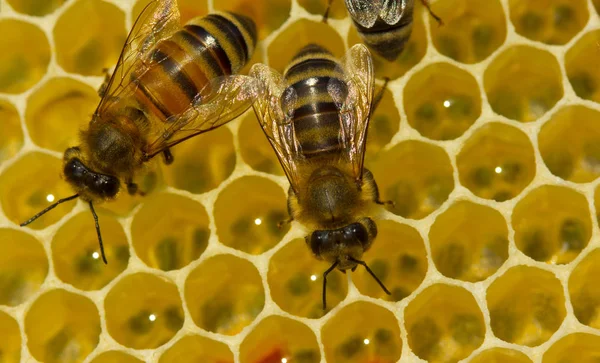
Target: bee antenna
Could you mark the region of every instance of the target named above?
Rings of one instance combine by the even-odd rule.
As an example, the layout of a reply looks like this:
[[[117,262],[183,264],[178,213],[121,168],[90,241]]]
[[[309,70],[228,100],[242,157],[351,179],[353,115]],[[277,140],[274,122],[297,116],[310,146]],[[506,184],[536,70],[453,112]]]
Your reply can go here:
[[[78,197],[79,197],[79,193],[71,196],[59,200],[55,203],[49,206],[40,212],[35,215],[31,218],[25,222],[20,224],[21,228],[22,227],[26,226],[34,221],[49,211],[53,209],[60,204],[69,201]]]
[[[102,238],[99,225],[98,218],[98,217],[94,209],[92,202],[90,200],[89,204],[95,223],[96,230],[100,247],[102,259],[105,264],[107,264],[107,261],[104,250]]]
[[[384,285],[379,279],[367,265],[364,261],[358,260],[348,255],[348,259],[353,262],[362,265],[368,272],[377,282],[385,292],[386,294],[391,295],[391,293]]]
[[[328,274],[336,268],[339,263],[340,262],[336,260],[332,265],[332,266],[327,269],[323,274],[323,289],[322,293],[323,303],[323,309],[325,312],[326,308],[326,279]]]

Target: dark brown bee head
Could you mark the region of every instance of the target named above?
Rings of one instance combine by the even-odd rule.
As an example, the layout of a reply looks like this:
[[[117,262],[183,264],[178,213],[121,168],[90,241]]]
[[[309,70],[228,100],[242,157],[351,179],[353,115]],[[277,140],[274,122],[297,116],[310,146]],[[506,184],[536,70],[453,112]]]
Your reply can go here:
[[[119,179],[113,176],[99,173],[93,171],[84,164],[81,157],[81,151],[77,146],[67,149],[64,155],[64,164],[63,173],[65,178],[77,192],[81,198],[87,201],[104,200],[115,198],[120,188],[120,183]]]

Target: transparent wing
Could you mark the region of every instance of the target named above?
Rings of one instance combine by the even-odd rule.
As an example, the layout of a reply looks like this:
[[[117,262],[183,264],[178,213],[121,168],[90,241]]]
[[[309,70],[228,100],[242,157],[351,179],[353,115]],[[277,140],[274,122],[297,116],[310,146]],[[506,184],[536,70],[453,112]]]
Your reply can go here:
[[[135,22],[127,38],[115,68],[109,81],[104,94],[95,113],[99,115],[121,100],[127,97],[127,93],[133,92],[134,87],[128,87],[132,81],[131,75],[134,70],[140,76],[148,68],[147,64],[151,51],[156,43],[174,33],[180,26],[178,9],[176,0],[152,0],[142,11]]]
[[[353,175],[357,181],[361,181],[369,120],[373,95],[374,73],[371,56],[367,48],[361,44],[357,44],[348,50],[345,56],[340,60],[340,73],[344,74],[347,91],[340,91],[338,82],[331,81],[328,85],[328,92],[333,99],[340,112],[341,139],[348,161],[352,167]]]
[[[177,144],[201,133],[209,131],[220,126],[237,117],[247,110],[254,102],[258,94],[258,82],[249,76],[239,75],[232,75],[213,78],[209,84],[202,89],[186,110],[180,114],[169,117],[165,122],[165,126],[149,137],[150,142],[147,148],[146,153],[148,159]]]
[[[366,28],[372,27],[375,23],[381,11],[383,4],[383,0],[345,0],[346,6],[353,20],[362,26]]]
[[[407,9],[409,0],[381,0],[383,1],[379,15],[386,24],[393,25],[399,22],[405,13]]]
[[[298,140],[296,139],[292,117],[297,101],[297,96],[293,88],[287,88],[282,76],[274,70],[263,64],[255,64],[250,71],[250,75],[258,81],[260,92],[254,107],[259,123],[272,146],[293,189],[297,194],[299,183],[299,167],[304,160]]]

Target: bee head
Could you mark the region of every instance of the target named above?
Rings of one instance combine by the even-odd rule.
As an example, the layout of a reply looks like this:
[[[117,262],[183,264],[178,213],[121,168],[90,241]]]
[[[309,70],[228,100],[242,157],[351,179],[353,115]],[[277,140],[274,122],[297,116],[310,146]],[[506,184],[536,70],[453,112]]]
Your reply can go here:
[[[99,173],[93,171],[86,166],[82,160],[80,148],[76,147],[68,148],[64,155],[64,164],[63,173],[66,179],[84,200],[92,201],[93,200],[103,200],[110,199],[116,196],[120,187],[119,179],[113,176]]]

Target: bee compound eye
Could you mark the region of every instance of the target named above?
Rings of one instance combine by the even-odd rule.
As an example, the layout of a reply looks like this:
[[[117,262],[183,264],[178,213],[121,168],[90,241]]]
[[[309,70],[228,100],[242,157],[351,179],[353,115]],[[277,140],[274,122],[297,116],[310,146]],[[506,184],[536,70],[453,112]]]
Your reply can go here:
[[[344,237],[347,239],[356,239],[362,243],[366,243],[368,240],[368,233],[365,227],[360,223],[355,223],[348,225],[344,230]]]

